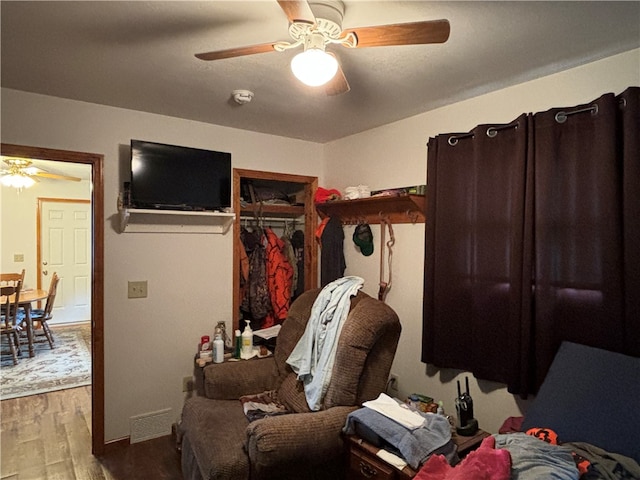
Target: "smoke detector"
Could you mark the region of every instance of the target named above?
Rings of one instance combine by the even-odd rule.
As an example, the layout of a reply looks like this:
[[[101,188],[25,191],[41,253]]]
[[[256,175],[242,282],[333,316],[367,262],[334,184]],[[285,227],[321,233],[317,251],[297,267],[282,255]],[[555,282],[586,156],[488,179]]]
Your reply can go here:
[[[235,90],[231,93],[236,103],[243,105],[249,103],[254,98],[254,93],[248,90],[239,89],[241,90]]]

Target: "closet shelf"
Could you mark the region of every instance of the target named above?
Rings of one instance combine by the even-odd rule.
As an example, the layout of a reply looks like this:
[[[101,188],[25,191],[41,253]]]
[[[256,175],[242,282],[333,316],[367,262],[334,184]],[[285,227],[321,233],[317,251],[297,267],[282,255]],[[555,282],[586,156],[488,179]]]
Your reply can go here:
[[[357,199],[332,201],[324,203],[317,203],[316,208],[321,218],[337,216],[343,224],[355,224],[360,223],[379,224],[383,217],[395,224],[404,223],[425,223],[426,200],[425,196],[417,195],[401,195],[399,196],[382,196]]]
[[[169,210],[139,209],[119,207],[120,219],[120,232],[147,233],[195,233],[226,234],[235,220],[235,213],[227,213],[204,211],[183,211]]]
[[[305,207],[297,205],[277,205],[263,204],[261,210],[259,204],[254,210],[253,204],[247,204],[249,205],[242,206],[240,212],[242,217],[252,216],[256,213],[259,213],[263,216],[270,216],[288,218],[296,218],[305,215]]]

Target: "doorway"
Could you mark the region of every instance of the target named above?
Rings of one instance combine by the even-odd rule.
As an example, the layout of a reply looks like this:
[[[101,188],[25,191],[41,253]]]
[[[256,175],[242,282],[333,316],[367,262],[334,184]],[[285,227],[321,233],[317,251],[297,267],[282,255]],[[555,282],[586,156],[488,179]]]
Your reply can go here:
[[[97,455],[104,453],[104,344],[103,340],[104,322],[103,314],[104,296],[104,208],[103,155],[88,153],[33,147],[1,143],[1,155],[6,156],[28,158],[70,163],[86,164],[91,166],[91,233],[89,250],[91,254],[90,282],[92,373],[91,399],[92,411],[92,454]]]
[[[38,288],[45,288],[50,282],[51,275],[55,272],[61,280],[58,286],[58,295],[55,306],[55,324],[83,322],[91,320],[91,297],[90,293],[91,279],[91,200],[75,200],[63,198],[46,198],[38,197],[37,226],[37,254]]]

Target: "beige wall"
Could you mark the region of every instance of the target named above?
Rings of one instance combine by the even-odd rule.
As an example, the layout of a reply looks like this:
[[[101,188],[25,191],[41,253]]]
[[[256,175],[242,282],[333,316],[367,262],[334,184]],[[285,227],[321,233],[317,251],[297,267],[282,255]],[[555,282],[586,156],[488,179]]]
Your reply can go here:
[[[201,334],[211,334],[217,321],[231,319],[232,236],[213,234],[170,234],[120,233],[114,228],[117,218],[117,197],[127,170],[129,141],[133,138],[231,152],[233,167],[323,177],[322,145],[127,110],[2,89],[2,142],[104,154],[105,216],[105,279],[104,324],[105,346],[105,436],[107,441],[129,436],[129,417],[170,408],[177,420],[183,403],[182,378],[193,373],[193,359]],[[127,299],[127,280],[148,280],[148,295],[147,299]]]
[[[234,167],[319,176],[319,185],[339,188],[362,183],[381,188],[425,183],[426,173],[426,143],[429,136],[451,131],[467,131],[479,123],[507,122],[523,112],[588,101],[607,91],[618,92],[626,86],[640,84],[639,50],[466,101],[325,145],[317,144],[138,112],[2,89],[2,142],[103,154],[105,162],[105,432],[108,441],[129,435],[129,417],[169,408],[177,419],[183,399],[181,378],[192,373],[192,360],[200,334],[209,333],[218,320],[231,320],[232,239],[230,235],[176,234],[120,234],[114,229],[117,198],[127,166],[127,150],[130,139],[135,138],[232,152]],[[395,225],[393,287],[386,300],[399,314],[404,328],[393,371],[399,375],[400,396],[417,391],[445,400],[445,409],[452,410],[456,371],[428,372],[420,360],[422,276],[424,225]],[[480,426],[494,432],[506,416],[519,413],[518,403],[501,385],[472,381],[472,390]],[[347,273],[365,277],[365,291],[376,296],[378,280],[378,256],[362,257],[349,240],[352,227],[346,227]],[[126,299],[127,280],[149,280],[149,296],[145,299]]]
[[[322,187],[342,189],[350,185],[366,184],[375,189],[413,185],[426,183],[426,144],[429,138],[441,133],[469,131],[478,124],[510,122],[523,112],[543,111],[553,107],[570,106],[590,101],[607,92],[619,93],[627,87],[640,85],[640,50],[635,50],[560,73],[477,97],[337,141],[325,146],[326,182]],[[446,412],[454,412],[453,401],[457,393],[455,380],[464,378],[464,372],[444,369],[437,371],[420,362],[421,347],[424,243],[424,224],[394,226],[396,241],[393,251],[393,284],[386,301],[399,313],[403,326],[400,343],[392,371],[399,376],[399,396],[404,397],[412,392],[423,393],[443,400]],[[520,415],[526,404],[507,392],[503,385],[482,381],[478,382],[469,374],[475,414],[482,428],[495,433],[507,415]],[[379,276],[379,229],[376,225],[373,229],[376,242],[374,255],[363,257],[350,241],[345,242],[346,274],[362,276],[365,280],[364,290],[371,295],[377,295]],[[351,239],[353,227],[345,227],[345,239]]]

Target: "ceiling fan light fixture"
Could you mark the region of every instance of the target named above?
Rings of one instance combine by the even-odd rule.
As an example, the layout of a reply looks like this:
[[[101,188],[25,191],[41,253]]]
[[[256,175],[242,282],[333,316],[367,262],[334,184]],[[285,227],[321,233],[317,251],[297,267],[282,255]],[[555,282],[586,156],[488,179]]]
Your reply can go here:
[[[303,83],[309,86],[314,87],[323,85],[330,81],[335,75],[338,69],[338,62],[336,58],[323,50],[318,48],[310,48],[296,55],[291,62],[291,68],[294,75]]]
[[[13,174],[6,175],[1,178],[0,181],[4,186],[16,188],[16,189],[20,190],[24,188],[29,188],[35,184],[35,180],[28,176],[23,174],[17,173],[11,173]]]

